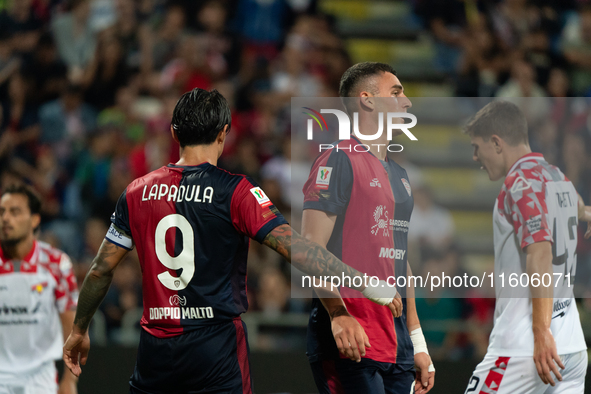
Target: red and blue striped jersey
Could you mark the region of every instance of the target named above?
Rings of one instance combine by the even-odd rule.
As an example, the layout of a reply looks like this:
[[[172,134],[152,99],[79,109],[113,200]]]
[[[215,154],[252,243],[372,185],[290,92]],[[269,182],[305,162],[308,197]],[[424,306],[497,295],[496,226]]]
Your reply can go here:
[[[246,291],[246,268],[250,237],[261,243],[272,229],[287,222],[258,185],[247,176],[232,174],[207,162],[196,166],[178,166],[170,164],[133,181],[119,198],[106,239],[126,249],[137,248],[142,271],[143,302],[144,308],[140,326],[155,337],[175,336],[203,325],[215,324],[233,319],[248,309]]]
[[[362,272],[387,280],[389,276],[407,276],[407,245],[408,227],[414,203],[406,171],[392,160],[381,161],[370,152],[356,152],[354,146],[360,143],[355,137],[338,143],[338,150],[334,148],[321,154],[314,163],[304,189],[304,209],[314,209],[336,215],[335,225],[326,248],[345,263]],[[366,358],[381,362],[414,364],[413,346],[406,325],[406,301],[403,297],[403,316],[394,319],[388,307],[378,305],[364,298],[354,290],[341,287],[341,293],[348,311],[359,321],[369,338],[372,347],[366,349]],[[310,361],[331,359],[340,357],[331,331],[330,318],[320,301],[315,297],[309,321],[307,353]],[[398,289],[402,294],[405,289]]]

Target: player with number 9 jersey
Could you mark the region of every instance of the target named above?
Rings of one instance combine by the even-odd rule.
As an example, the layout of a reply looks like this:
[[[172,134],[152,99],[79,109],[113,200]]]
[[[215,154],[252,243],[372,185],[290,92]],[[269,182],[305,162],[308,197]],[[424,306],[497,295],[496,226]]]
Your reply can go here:
[[[230,108],[219,92],[195,89],[184,94],[175,107],[171,128],[172,137],[180,144],[180,161],[167,165],[133,181],[120,196],[112,218],[112,224],[80,291],[79,302],[73,329],[64,346],[64,360],[72,372],[78,376],[87,359],[90,346],[88,327],[92,317],[105,295],[117,266],[131,249],[137,249],[142,271],[144,312],[141,321],[141,333],[136,366],[130,381],[131,393],[252,393],[246,328],[239,315],[248,309],[246,290],[247,257],[250,239],[263,243],[309,275],[345,275],[361,279],[362,273],[346,265],[319,245],[306,240],[291,228],[260,187],[247,176],[232,174],[217,167],[231,123]],[[360,291],[370,299],[383,304],[392,303],[393,296],[364,286]]]
[[[132,182],[119,198],[106,239],[125,248],[136,246],[143,274],[142,280],[144,312],[141,321],[141,327],[152,336],[143,335],[144,342],[148,343],[194,331],[193,340],[204,344],[203,333],[217,344],[207,348],[214,349],[218,359],[230,372],[237,364],[241,373],[235,377],[243,379],[244,392],[248,392],[251,384],[248,368],[245,328],[239,317],[248,307],[246,292],[246,266],[250,237],[261,242],[271,229],[287,222],[258,185],[245,176],[231,174],[209,163],[194,166],[168,165]],[[151,368],[143,369],[142,358],[138,357],[138,365],[130,383],[138,390],[152,384]],[[186,354],[187,359],[179,358],[189,364],[196,354]],[[211,326],[205,331],[196,329],[203,326]],[[182,364],[176,362],[177,367],[182,369]]]
[[[144,313],[141,320],[141,327],[154,336],[161,338],[169,337],[193,330],[199,326],[212,325],[235,318],[247,310],[246,283],[246,265],[250,237],[261,242],[271,229],[287,222],[256,183],[244,175],[234,175],[208,163],[193,166],[181,166],[170,164],[132,182],[120,197],[106,239],[129,250],[136,244],[143,274],[143,297]]]

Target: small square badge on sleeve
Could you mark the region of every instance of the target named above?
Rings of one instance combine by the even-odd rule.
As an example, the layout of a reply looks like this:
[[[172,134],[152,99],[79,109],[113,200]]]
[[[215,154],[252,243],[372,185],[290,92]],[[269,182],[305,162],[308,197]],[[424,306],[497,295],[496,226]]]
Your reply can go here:
[[[333,167],[329,167],[319,166],[316,181],[316,187],[319,189],[328,189],[329,184],[330,182],[330,178],[333,171]]]
[[[250,189],[250,191],[254,196],[259,204],[263,207],[266,207],[272,205],[272,203],[270,200],[260,187],[255,187]]]

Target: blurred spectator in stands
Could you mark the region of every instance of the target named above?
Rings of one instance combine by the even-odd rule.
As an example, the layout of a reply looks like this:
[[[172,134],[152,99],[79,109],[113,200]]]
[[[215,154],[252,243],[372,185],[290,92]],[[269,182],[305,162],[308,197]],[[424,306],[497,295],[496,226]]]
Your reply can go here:
[[[547,162],[554,165],[559,165],[558,161],[560,156],[560,145],[558,128],[556,123],[550,120],[543,122],[537,127],[529,131],[530,139],[530,146],[532,147],[532,151],[542,153]]]
[[[506,51],[504,51],[497,36],[491,31],[485,18],[481,18],[479,23],[472,25],[469,29],[462,42],[464,50],[459,63],[456,96],[476,97],[480,96],[485,97],[493,96],[502,77],[508,72],[509,64]]]
[[[96,256],[105,236],[109,226],[105,219],[97,216],[92,216],[86,220],[84,227],[84,244],[81,256],[76,265],[74,263],[74,268],[78,283],[80,286],[82,284],[95,256]]]
[[[533,66],[536,74],[536,81],[539,86],[547,86],[548,82],[549,82],[551,70],[557,67],[562,67],[566,65],[563,58],[553,53],[550,48],[550,44],[548,34],[543,30],[539,28],[526,34],[522,39],[521,48],[524,53],[524,59]]]
[[[456,360],[462,357],[459,341],[463,308],[462,300],[457,297],[449,286],[442,286],[427,294],[424,287],[415,288],[415,296],[416,306],[425,337],[429,345],[430,353],[434,359]],[[456,255],[452,250],[448,252],[443,249],[425,248],[422,253],[423,258],[422,269],[418,271],[424,279],[429,275],[442,277],[443,273],[452,276],[458,274],[459,262]],[[416,231],[412,227],[416,223],[411,223],[411,233]]]
[[[260,151],[258,148],[257,141],[250,136],[246,135],[236,142],[236,150],[233,157],[227,157],[225,162],[228,170],[235,173],[245,174],[256,180],[260,180],[259,173],[261,164]]]
[[[431,191],[426,187],[413,187],[414,203],[414,207],[410,222],[409,243],[417,243],[423,247],[427,247],[444,250],[450,245],[453,240],[455,229],[452,217],[448,210],[434,203]]]
[[[294,36],[290,36],[294,39],[288,41],[280,56],[272,66],[271,81],[272,90],[276,93],[276,100],[279,100],[278,104],[288,104],[292,97],[312,97],[317,96],[320,90],[320,81],[308,72],[307,65],[308,53],[300,40],[296,40]]]
[[[73,172],[74,168],[73,163],[77,155],[82,149],[87,134],[94,130],[96,122],[96,112],[87,104],[83,102],[83,93],[80,86],[72,85],[68,85],[59,99],[49,102],[41,107],[39,111],[39,115],[41,127],[41,142],[50,146],[54,149],[59,163],[67,169]]]
[[[549,77],[546,89],[550,97],[570,97],[574,96],[574,92],[571,89],[570,82],[567,74],[565,70],[561,68],[554,68],[550,70]]]
[[[145,72],[149,74],[147,84],[151,90],[156,92],[160,91],[160,73],[166,64],[174,58],[177,52],[182,39],[185,34],[185,30],[186,20],[183,8],[177,5],[170,5],[161,23],[155,30],[151,30],[146,33],[145,40],[146,50],[152,55],[145,58],[146,64]]]
[[[439,71],[448,74],[453,74],[456,72],[461,53],[461,46],[467,25],[478,18],[477,0],[464,1],[458,0],[417,0],[415,3],[415,13],[423,19],[425,28],[430,30],[435,40],[435,65]]]
[[[33,165],[35,160],[36,143],[40,133],[38,113],[38,104],[31,100],[35,93],[32,81],[24,77],[20,74],[14,74],[10,79],[8,92],[10,101],[9,108],[9,120],[5,127],[4,131],[0,137],[0,156],[13,156],[18,157]]]
[[[118,39],[122,47],[122,51],[127,68],[133,72],[142,71],[146,71],[145,67],[150,63],[151,54],[148,47],[148,41],[149,29],[148,25],[140,20],[136,4],[135,0],[115,0],[116,14],[116,20],[114,26],[112,27],[114,36]]]
[[[488,347],[489,340],[489,336],[493,326],[493,320],[495,305],[495,299],[490,297],[485,298],[476,293],[474,298],[469,298],[465,299],[464,303],[466,307],[466,313],[463,325],[466,329],[467,338],[472,349],[468,349],[473,359],[479,359],[485,355]]]
[[[287,134],[283,139],[281,152],[276,155],[264,164],[261,169],[261,176],[263,180],[274,180],[279,187],[280,193],[280,197],[284,205],[288,207],[291,205],[291,137]]]
[[[63,61],[59,58],[52,34],[46,32],[40,38],[37,46],[32,56],[25,58],[21,70],[21,74],[23,78],[31,82],[30,93],[26,99],[38,107],[45,102],[57,99],[67,82],[67,68]]]
[[[27,179],[34,187],[42,199],[43,203],[41,213],[45,224],[49,223],[53,220],[60,217],[62,213],[63,194],[67,184],[67,177],[63,168],[59,166],[54,152],[49,146],[42,146],[37,150],[36,161],[32,165],[18,158],[11,159],[11,168],[23,179]]]
[[[305,60],[307,72],[321,84],[337,91],[341,77],[349,66],[351,62],[344,48],[343,41],[335,34],[333,25],[329,17],[321,15],[310,15],[304,14],[298,16],[294,24],[290,30],[286,38],[286,45],[301,52]],[[333,95],[327,95],[327,97],[333,97],[338,95],[338,91]],[[316,94],[318,97],[321,93],[322,86]]]
[[[278,119],[277,115],[282,105],[281,101],[276,99],[276,94],[271,91],[271,87],[268,80],[257,80],[249,86],[249,91],[248,98],[252,107],[244,115],[245,122],[249,123],[249,128],[244,134],[254,138],[259,144],[257,151],[260,159],[266,159],[277,151],[278,144],[282,139],[284,130],[278,129]]]
[[[11,34],[5,30],[0,30],[0,101],[3,107],[3,115],[6,122],[2,122],[3,125],[10,119],[9,112],[7,111],[10,105],[9,90],[10,79],[18,72],[21,65],[21,59],[16,55],[14,53],[12,45],[13,40]]]
[[[544,90],[536,81],[536,75],[535,70],[529,62],[516,58],[511,69],[511,78],[507,83],[500,87],[495,96],[504,98],[515,97],[545,97],[546,95]]]
[[[111,172],[111,163],[115,145],[116,133],[121,132],[115,128],[106,127],[98,130],[89,135],[87,146],[89,148],[82,152],[77,162],[77,166],[75,176],[75,180],[80,188],[81,200],[87,213],[96,212],[107,196],[109,179]]]
[[[257,308],[269,316],[277,316],[287,311],[290,293],[289,292],[289,285],[284,275],[277,269],[269,267],[263,271],[258,279],[258,290],[256,294],[256,300]]]
[[[528,0],[502,0],[490,11],[493,27],[496,34],[500,39],[506,49],[517,48],[522,41],[523,37],[527,35],[533,28],[539,26],[541,17],[539,8],[532,4],[528,4]]]
[[[187,92],[195,88],[199,88],[209,90],[212,82],[211,77],[211,70],[207,62],[207,43],[205,37],[192,34],[183,37],[180,41],[175,58],[166,64],[162,71],[160,79],[160,87],[163,91],[173,89],[183,92]]]
[[[24,184],[23,177],[10,166],[3,166],[0,175],[0,188],[3,190],[13,185],[19,185]]]
[[[146,139],[144,143],[136,146],[129,155],[129,166],[133,179],[137,178],[157,169],[169,163],[173,163],[178,160],[179,150],[178,144],[172,140],[170,130],[170,124],[172,116],[172,112],[176,103],[176,96],[167,95],[166,105],[165,105],[160,115],[149,120],[146,125]]]
[[[85,101],[90,104],[98,111],[102,110],[115,104],[115,96],[118,88],[127,84],[130,76],[130,72],[127,66],[122,46],[118,39],[112,35],[108,30],[99,35],[96,51],[91,62],[85,70],[84,75],[81,81],[81,85],[85,91]]]
[[[12,44],[15,51],[20,54],[30,53],[34,50],[41,34],[44,23],[40,16],[35,11],[33,7],[33,0],[20,0],[8,2],[8,9],[3,11],[0,15],[0,29],[9,33],[12,37]]]
[[[12,159],[10,165],[12,170],[33,185],[40,195],[43,202],[41,209],[41,213],[43,220],[42,231],[51,233],[50,237],[55,240],[55,244],[65,251],[75,259],[79,255],[82,241],[79,235],[78,223],[71,220],[67,213],[69,209],[78,210],[79,206],[72,205],[68,195],[69,183],[69,175],[64,167],[60,166],[54,150],[48,146],[42,146],[38,151],[35,165],[33,166],[18,158]]]
[[[118,340],[120,334],[118,331],[121,327],[122,320],[126,312],[133,310],[142,306],[141,285],[141,274],[139,268],[139,263],[137,257],[137,253],[133,252],[128,255],[119,265],[117,271],[114,275],[112,283],[106,296],[99,308],[105,314],[108,335],[111,340]]]
[[[56,41],[57,48],[60,56],[68,67],[70,82],[79,83],[84,74],[84,70],[91,61],[95,52],[96,44],[96,35],[89,22],[90,8],[90,0],[71,0],[69,3],[69,12],[56,16],[51,22],[51,28]]]
[[[206,62],[209,69],[214,80],[218,80],[228,75],[234,75],[239,71],[241,50],[237,37],[230,33],[226,26],[228,13],[227,7],[224,3],[217,1],[208,1],[202,7],[197,16],[198,27],[205,44],[206,56]]]
[[[585,94],[591,85],[591,8],[587,5],[582,8],[579,12],[571,14],[563,29],[561,46],[564,56],[572,68],[570,77],[576,94]]]
[[[589,154],[590,148],[587,141],[581,133],[567,132],[562,135],[563,140],[562,145],[562,164],[560,167],[564,172],[566,176],[573,184],[579,193],[587,196],[591,195],[591,190],[588,189],[591,184],[591,172],[589,169]]]
[[[143,141],[145,134],[145,125],[134,110],[134,105],[138,98],[136,86],[130,84],[118,88],[115,93],[115,105],[105,109],[99,113],[97,121],[99,126],[105,126],[107,125],[116,126],[123,131],[123,136],[131,142],[136,143]]]
[[[243,134],[247,132],[248,122],[245,118],[245,114],[237,109],[236,104],[236,90],[235,83],[230,80],[223,80],[215,83],[213,87],[221,93],[228,103],[231,113],[231,132],[227,134],[224,147],[224,153],[220,159],[224,168],[226,160],[235,154],[237,141],[243,138]]]
[[[284,28],[290,11],[287,0],[272,0],[264,1],[250,0],[239,0],[235,15],[234,28],[237,34],[244,39],[244,59],[245,63],[242,67],[250,67],[252,63],[256,61],[258,57],[263,57],[270,61],[277,55],[277,48],[284,34]]]
[[[536,75],[535,70],[531,64],[519,58],[513,60],[511,71],[511,79],[501,86],[496,93],[496,97],[507,99],[519,106],[525,115],[529,125],[535,125],[540,121],[546,117],[550,108],[550,102],[547,98],[547,93],[536,81]]]

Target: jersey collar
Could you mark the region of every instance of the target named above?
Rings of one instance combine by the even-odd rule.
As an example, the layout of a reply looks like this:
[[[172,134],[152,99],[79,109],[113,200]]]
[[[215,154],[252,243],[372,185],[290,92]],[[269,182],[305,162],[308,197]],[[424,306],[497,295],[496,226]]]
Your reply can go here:
[[[211,163],[205,161],[201,163],[194,165],[177,165],[173,163],[169,163],[167,166],[167,167],[176,168],[194,168],[206,165],[211,165]]]
[[[27,263],[28,267],[20,267],[25,269],[22,271],[26,271],[36,265],[37,258],[38,254],[38,244],[37,240],[34,240],[33,245],[31,249],[27,255],[21,261]],[[12,272],[14,269],[12,262],[14,260],[8,260],[5,256],[3,251],[0,247],[0,271],[8,272]]]
[[[540,153],[532,152],[523,156],[515,162],[511,168],[508,172],[507,175],[513,172],[522,162],[533,159],[538,160],[544,160],[544,156]]]

